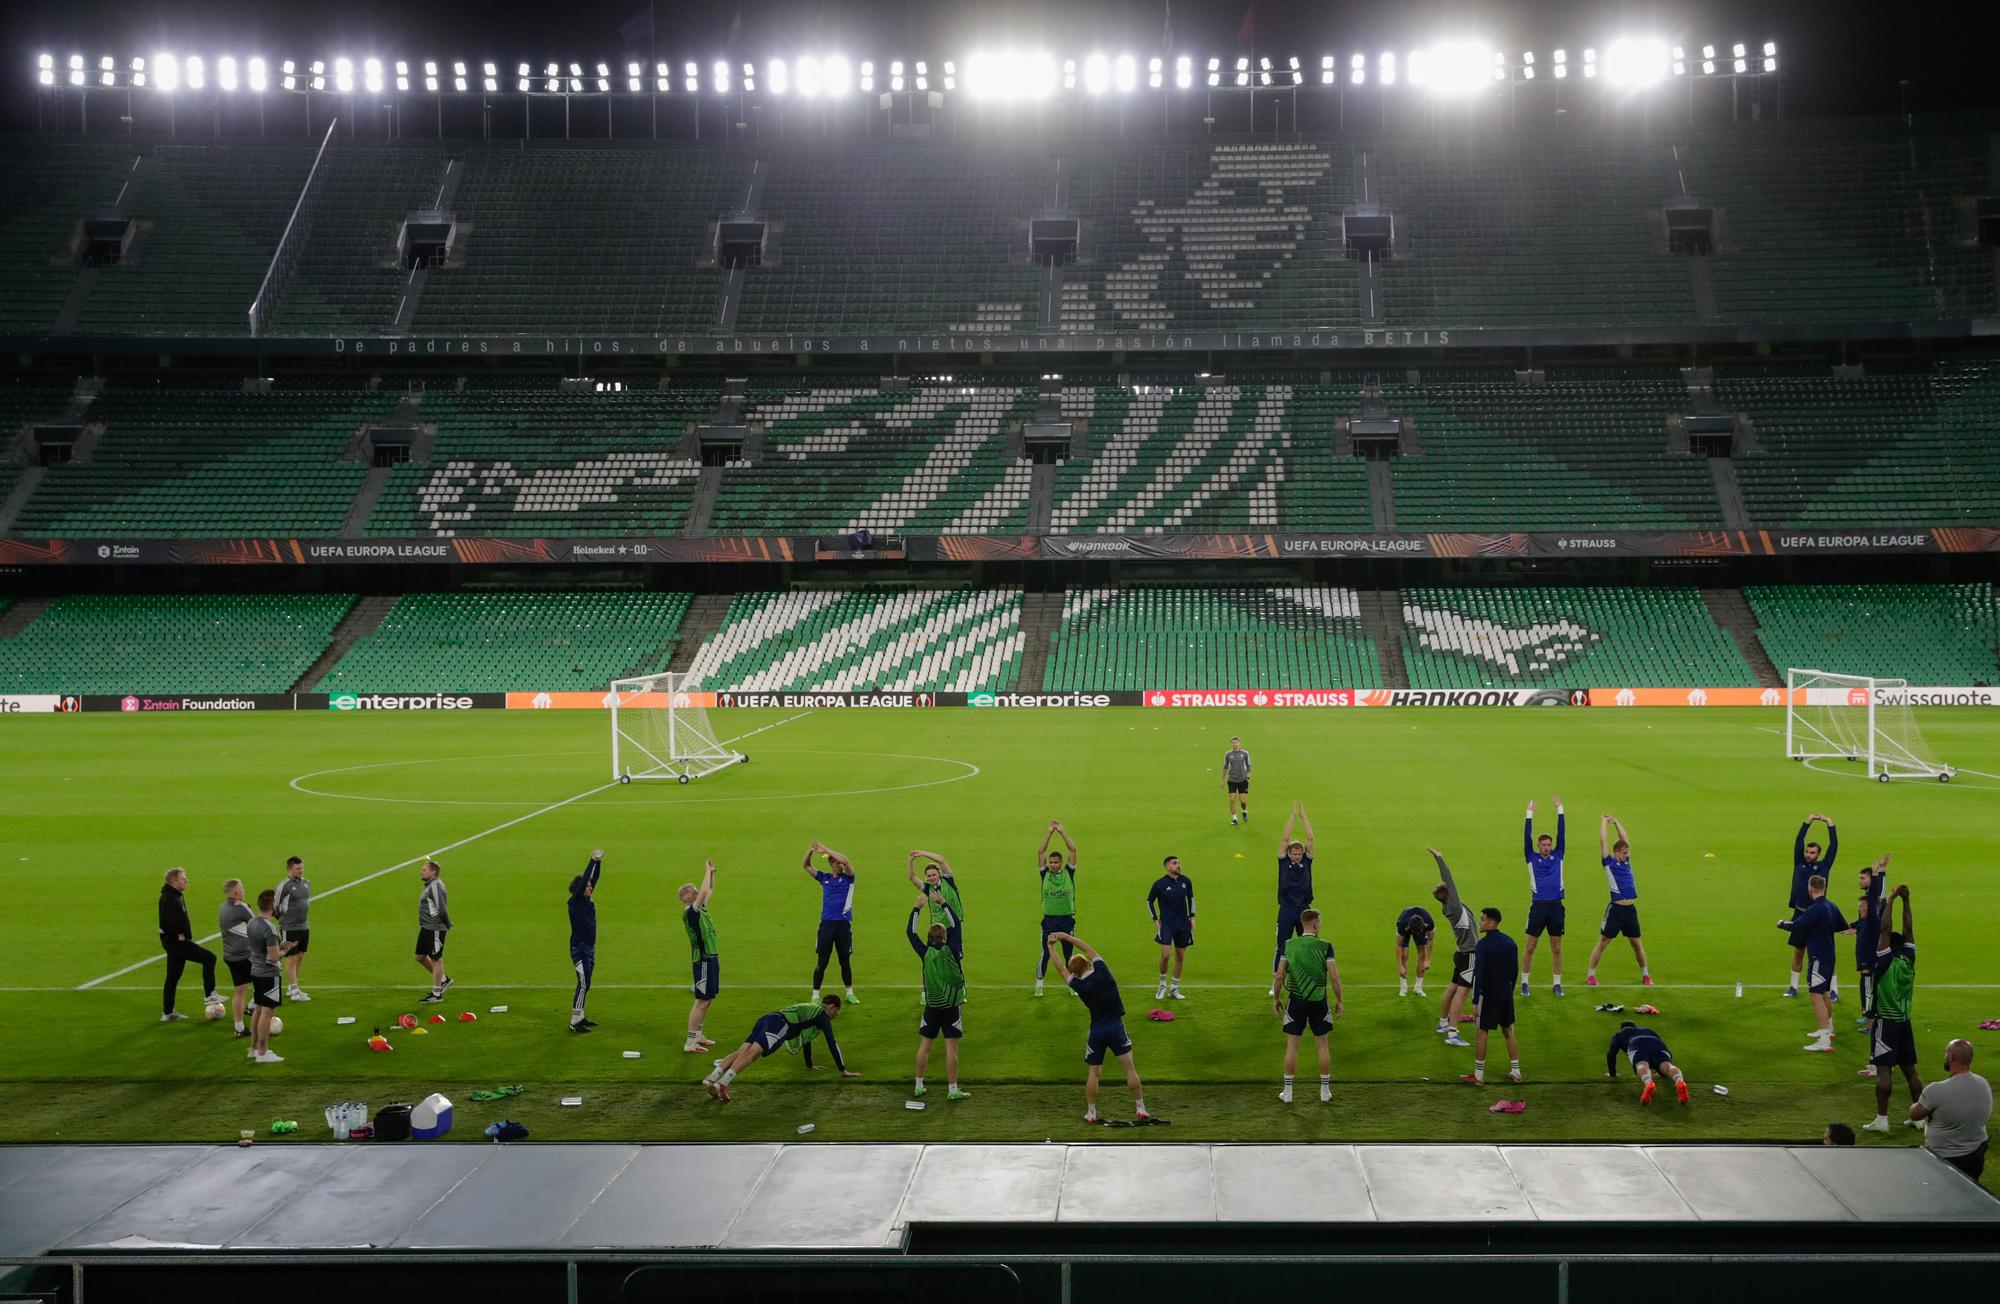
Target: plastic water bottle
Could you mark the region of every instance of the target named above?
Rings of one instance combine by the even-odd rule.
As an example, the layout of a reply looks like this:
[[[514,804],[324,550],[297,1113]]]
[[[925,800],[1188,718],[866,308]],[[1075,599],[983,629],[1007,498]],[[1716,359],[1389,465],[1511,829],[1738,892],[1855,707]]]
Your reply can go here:
[[[1738,981],[1735,985],[1735,994],[1736,998],[1741,998],[1743,994],[1743,985],[1741,981]]]

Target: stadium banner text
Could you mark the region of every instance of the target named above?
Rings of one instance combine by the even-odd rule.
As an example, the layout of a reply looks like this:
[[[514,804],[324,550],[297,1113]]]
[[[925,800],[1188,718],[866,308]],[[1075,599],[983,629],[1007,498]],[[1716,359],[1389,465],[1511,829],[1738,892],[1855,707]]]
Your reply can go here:
[[[212,539],[0,539],[0,566],[119,565],[613,565],[843,561],[979,562],[1057,560],[1190,560],[1360,558],[1746,557],[1839,554],[2000,552],[2000,527],[1914,527],[1850,532],[1736,531],[1672,531],[1605,533],[1466,533],[1303,535],[1267,533],[1168,535],[977,535],[905,536],[902,553],[893,557],[871,550],[822,551],[816,538],[774,536],[577,538],[455,537],[332,539],[277,537]]]

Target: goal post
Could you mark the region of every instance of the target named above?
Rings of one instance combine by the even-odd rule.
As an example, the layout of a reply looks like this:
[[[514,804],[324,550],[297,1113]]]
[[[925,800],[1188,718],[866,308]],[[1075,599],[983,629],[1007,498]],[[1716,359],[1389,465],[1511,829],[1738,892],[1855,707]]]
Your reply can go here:
[[[717,740],[710,724],[705,698],[690,674],[669,672],[612,681],[607,697],[611,719],[611,753],[613,776],[619,783],[642,779],[690,782],[747,759]]]
[[[1839,759],[1866,764],[1866,774],[1884,783],[1894,778],[1932,778],[1947,783],[1955,772],[1938,758],[1922,732],[1909,701],[1908,683],[1906,679],[1847,675],[1813,669],[1787,669],[1785,752],[1791,760]]]

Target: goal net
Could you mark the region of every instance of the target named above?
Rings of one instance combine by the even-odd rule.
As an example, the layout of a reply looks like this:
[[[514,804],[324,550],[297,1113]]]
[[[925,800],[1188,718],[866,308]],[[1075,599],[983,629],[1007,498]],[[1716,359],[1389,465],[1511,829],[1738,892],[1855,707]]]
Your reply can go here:
[[[707,709],[691,675],[671,672],[613,681],[609,694],[613,775],[619,782],[637,779],[671,779],[686,783],[746,759],[718,742],[712,730]]]
[[[1905,679],[1845,675],[1812,669],[1787,669],[1786,753],[1793,760],[1842,759],[1866,764],[1866,773],[1885,783],[1893,778],[1916,777],[1949,781],[1954,771],[1937,758],[1914,717]]]

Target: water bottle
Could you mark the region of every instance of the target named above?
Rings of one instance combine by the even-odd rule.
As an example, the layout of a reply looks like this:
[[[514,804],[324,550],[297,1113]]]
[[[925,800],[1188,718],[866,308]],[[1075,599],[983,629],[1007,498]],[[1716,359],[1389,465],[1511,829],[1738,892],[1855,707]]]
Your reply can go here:
[[[1741,981],[1738,981],[1735,985],[1735,996],[1740,999],[1743,994],[1743,985]]]

